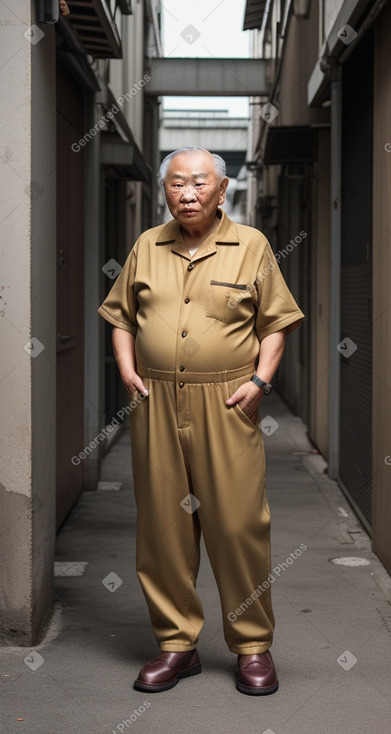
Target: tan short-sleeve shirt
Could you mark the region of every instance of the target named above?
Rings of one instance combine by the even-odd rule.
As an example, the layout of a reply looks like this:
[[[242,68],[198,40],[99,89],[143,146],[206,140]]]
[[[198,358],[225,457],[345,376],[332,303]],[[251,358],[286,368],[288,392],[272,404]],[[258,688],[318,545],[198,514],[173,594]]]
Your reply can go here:
[[[119,276],[98,311],[110,323],[135,335],[136,358],[139,364],[152,369],[174,371],[181,367],[194,372],[217,371],[239,368],[255,361],[259,353],[259,343],[265,336],[285,328],[290,331],[297,327],[304,317],[287,286],[268,242],[260,230],[233,222],[219,209],[220,222],[217,228],[202,244],[192,258],[184,244],[179,223],[175,220],[151,229],[142,234],[129,255]]]

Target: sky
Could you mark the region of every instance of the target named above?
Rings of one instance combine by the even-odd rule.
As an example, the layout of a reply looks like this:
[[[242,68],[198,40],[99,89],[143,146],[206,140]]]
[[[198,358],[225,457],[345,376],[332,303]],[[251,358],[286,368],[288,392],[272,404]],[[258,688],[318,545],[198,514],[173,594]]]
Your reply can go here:
[[[249,32],[242,31],[246,0],[197,0],[193,3],[189,0],[163,0],[161,4],[162,18],[162,34],[164,55],[175,57],[249,57]],[[163,97],[163,108],[188,109],[228,109],[230,116],[249,117],[248,98],[236,97]]]

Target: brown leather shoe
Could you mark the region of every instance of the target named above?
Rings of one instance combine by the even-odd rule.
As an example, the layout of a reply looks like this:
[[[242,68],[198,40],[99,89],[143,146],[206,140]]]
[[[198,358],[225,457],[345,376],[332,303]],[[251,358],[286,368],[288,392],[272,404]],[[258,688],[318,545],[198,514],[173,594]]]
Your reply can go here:
[[[136,690],[151,692],[161,692],[173,688],[179,681],[179,679],[195,675],[201,672],[201,666],[197,650],[180,652],[162,652],[154,659],[146,664],[141,670],[134,684]]]
[[[249,695],[266,695],[271,694],[277,691],[279,684],[271,653],[267,651],[263,653],[248,655],[238,655],[238,664],[236,684],[237,689],[242,693]]]

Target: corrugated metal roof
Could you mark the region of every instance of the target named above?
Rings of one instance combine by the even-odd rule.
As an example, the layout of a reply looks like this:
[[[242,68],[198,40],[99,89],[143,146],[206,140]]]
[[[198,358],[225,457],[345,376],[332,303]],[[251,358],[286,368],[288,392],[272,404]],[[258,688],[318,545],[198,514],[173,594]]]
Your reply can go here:
[[[261,29],[262,21],[263,17],[267,0],[247,0],[244,19],[243,30],[257,29]]]
[[[104,0],[68,0],[70,14],[66,19],[73,29],[80,42],[89,54],[96,58],[122,58],[120,31],[116,24],[120,22],[120,14],[115,12],[118,7]]]

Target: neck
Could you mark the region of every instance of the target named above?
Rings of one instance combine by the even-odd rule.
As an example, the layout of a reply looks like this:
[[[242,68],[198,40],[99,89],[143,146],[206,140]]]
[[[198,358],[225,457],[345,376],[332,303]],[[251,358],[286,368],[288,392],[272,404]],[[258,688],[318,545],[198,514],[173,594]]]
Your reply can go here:
[[[201,242],[207,238],[217,227],[220,220],[216,215],[212,222],[208,223],[202,227],[198,226],[192,227],[185,227],[181,224],[181,230],[183,235],[186,239],[191,240],[196,244],[197,242]]]

